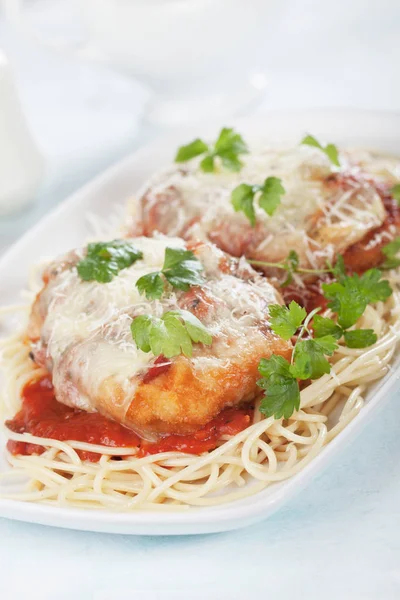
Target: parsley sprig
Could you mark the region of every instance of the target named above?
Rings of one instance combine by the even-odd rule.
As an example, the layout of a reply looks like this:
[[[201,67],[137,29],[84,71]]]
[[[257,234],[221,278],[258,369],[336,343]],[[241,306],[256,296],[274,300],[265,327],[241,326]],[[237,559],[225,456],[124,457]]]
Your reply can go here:
[[[259,371],[263,378],[258,381],[258,386],[265,390],[265,395],[261,402],[260,411],[268,417],[274,415],[277,419],[290,417],[300,406],[300,393],[299,380],[317,379],[332,369],[326,356],[332,356],[338,346],[338,341],[343,338],[345,345],[350,348],[365,348],[377,342],[377,336],[372,329],[351,329],[362,315],[368,305],[385,300],[393,293],[388,280],[381,280],[382,272],[375,268],[368,270],[362,275],[346,275],[343,258],[339,257],[335,267],[329,270],[338,278],[334,282],[321,285],[330,308],[336,315],[336,320],[318,315],[321,308],[317,308],[306,315],[306,310],[293,301],[287,306],[273,305],[269,306],[272,331],[287,341],[296,334],[297,338],[292,354],[291,362],[280,356],[273,355],[268,359],[262,359],[259,364]]]
[[[138,348],[144,352],[151,352],[156,356],[162,355],[169,358],[183,354],[191,358],[193,350],[193,343],[202,343],[206,345],[212,345],[212,336],[203,324],[191,313],[184,310],[178,311],[169,311],[164,313],[161,318],[150,315],[141,315],[134,318],[131,325],[131,330],[132,336]]]
[[[332,283],[322,284],[322,288],[324,295],[328,300],[328,305],[338,316],[338,323],[343,329],[347,329],[354,325],[364,312],[368,304],[373,304],[379,301],[385,301],[393,293],[388,280],[381,280],[382,272],[378,269],[374,268],[367,271],[362,275],[342,276],[341,280]]]
[[[200,168],[205,172],[215,172],[216,168],[215,158],[219,158],[223,167],[230,171],[238,172],[243,165],[239,158],[240,155],[248,153],[248,148],[241,135],[232,128],[223,128],[214,144],[208,144],[199,138],[196,139],[190,143],[179,148],[175,157],[175,162],[179,163],[186,162],[198,156],[205,155],[200,164]]]
[[[231,200],[233,207],[236,212],[241,211],[245,214],[254,228],[256,221],[254,205],[255,196],[258,195],[258,205],[270,216],[272,216],[281,202],[281,197],[285,192],[281,179],[272,176],[265,179],[264,183],[254,185],[243,183],[239,185],[232,191]]]
[[[317,338],[327,334],[331,335],[338,340],[343,336],[346,347],[361,349],[370,346],[377,342],[377,337],[375,333],[372,329],[363,329],[347,330],[342,327],[330,319],[323,317],[319,315],[315,315],[313,325],[314,334]]]
[[[135,262],[143,257],[143,253],[135,247],[132,243],[122,240],[115,240],[108,242],[102,242],[90,243],[87,248],[87,253],[85,257],[77,263],[77,270],[80,277],[85,281],[97,281],[101,283],[108,283],[122,270],[129,267]]]
[[[337,347],[337,338],[330,333],[319,336],[315,334],[315,339],[312,339],[312,331],[310,328],[310,323],[315,315],[322,309],[316,308],[307,315],[305,309],[301,307],[293,300],[288,306],[270,305],[271,328],[275,333],[287,341],[297,333],[297,340],[293,352],[291,370],[292,375],[299,379],[318,379],[324,372],[329,372],[330,368],[328,361],[324,358],[324,354],[331,356]],[[309,339],[302,339],[307,335]]]
[[[186,291],[193,285],[202,285],[204,280],[201,274],[203,267],[192,251],[181,249],[167,247],[165,253],[164,263],[161,271],[152,272],[139,278],[136,285],[140,293],[145,295],[148,300],[160,299],[165,290],[167,281],[174,288]]]
[[[293,282],[293,276],[295,273],[308,274],[316,274],[331,273],[334,269],[328,265],[327,268],[319,269],[311,269],[299,267],[300,260],[297,251],[291,250],[284,261],[280,262],[272,262],[248,259],[248,261],[251,265],[275,268],[286,271],[287,275],[286,280],[281,284],[281,287],[285,287]]]
[[[287,361],[284,357],[273,355],[268,359],[261,359],[258,370],[263,377],[256,383],[266,392],[260,404],[260,412],[269,417],[274,415],[276,419],[289,418],[300,406],[300,389],[298,380],[316,379],[329,372],[331,367],[325,355],[331,356],[337,347],[337,341],[335,337],[329,334],[313,340],[309,324],[313,317],[320,309],[316,309],[308,315],[296,302],[292,301],[288,307],[277,305],[270,306],[271,322],[271,329],[284,339],[288,340],[299,330],[297,340],[293,350],[291,362]],[[307,335],[308,339],[302,339]]]
[[[315,147],[321,150],[329,159],[334,166],[340,167],[340,163],[339,158],[337,147],[333,144],[328,144],[324,147],[313,135],[307,135],[302,139],[301,144],[310,146]]]
[[[339,255],[334,266],[327,261],[326,268],[312,269],[299,267],[300,261],[297,251],[291,250],[284,261],[280,262],[272,262],[249,259],[247,259],[250,264],[255,266],[268,267],[279,269],[286,271],[287,276],[284,282],[279,285],[283,288],[286,287],[293,281],[293,276],[295,273],[304,274],[311,274],[320,275],[329,273],[335,276],[339,282],[342,277],[346,278],[346,271],[343,256]],[[385,270],[395,268],[400,265],[400,235],[381,249],[386,259],[379,267]]]
[[[296,379],[292,374],[290,369],[291,365],[284,357],[273,355],[268,359],[261,359],[258,369],[262,377],[257,383],[259,387],[265,390],[265,395],[260,404],[260,411],[267,417],[274,416],[277,420],[283,417],[287,420],[295,411],[299,410],[300,404],[300,392],[298,383]]]

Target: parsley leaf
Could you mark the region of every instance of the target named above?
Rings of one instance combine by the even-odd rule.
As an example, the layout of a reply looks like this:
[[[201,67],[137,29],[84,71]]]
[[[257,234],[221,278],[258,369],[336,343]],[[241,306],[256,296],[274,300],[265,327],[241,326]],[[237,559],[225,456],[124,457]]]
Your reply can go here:
[[[259,363],[258,370],[262,376],[262,377],[267,378],[274,374],[278,374],[284,376],[290,376],[290,363],[283,357],[279,355],[271,355],[269,359],[262,358]]]
[[[319,342],[327,337],[332,337],[338,341],[343,335],[345,343],[349,348],[362,348],[367,347],[373,344],[377,341],[377,337],[375,333],[372,329],[361,329],[349,331],[345,331],[333,321],[330,319],[315,315],[313,321],[313,328],[316,341]]]
[[[356,274],[352,276],[343,277],[341,283],[336,282],[329,284],[323,284],[322,287],[325,297],[330,301],[328,305],[332,310],[338,314],[338,320],[339,324],[342,328],[346,329],[354,325],[364,312],[368,304],[386,300],[393,293],[388,281],[384,280],[380,281],[382,274],[380,270],[374,268],[367,271],[360,277]]]
[[[128,241],[122,240],[116,240],[108,242],[102,242],[90,243],[87,248],[87,253],[85,257],[77,263],[77,270],[80,277],[86,281],[97,281],[101,283],[108,283],[122,270],[130,266],[135,262],[143,257],[143,253]]]
[[[209,145],[199,138],[188,144],[179,148],[175,158],[175,162],[185,162],[197,156],[205,154],[205,156],[200,163],[200,168],[205,172],[215,172],[215,158],[219,157],[223,166],[228,170],[233,171],[239,171],[243,165],[239,158],[240,155],[248,153],[248,148],[241,135],[236,132],[231,128],[223,128],[220,133],[214,145]]]
[[[210,173],[214,172],[214,160],[213,156],[209,155],[207,155],[200,163],[200,168],[205,172]]]
[[[140,294],[145,294],[147,299],[152,300],[161,298],[164,290],[164,282],[159,272],[152,272],[141,277],[137,280],[136,285]]]
[[[385,255],[386,259],[382,265],[382,268],[387,269],[391,269],[400,266],[400,258],[398,258],[398,254],[400,251],[400,235],[391,242],[386,245],[382,248],[382,253]],[[399,193],[399,199],[400,197],[400,191]]]
[[[211,345],[212,341],[212,336],[200,321],[190,312],[182,309],[178,311],[169,311],[177,317],[181,317],[185,324],[187,330],[193,342],[198,343],[202,343],[206,345]]]
[[[280,356],[273,355],[268,359],[261,359],[259,366],[259,371],[263,378],[258,381],[257,385],[265,390],[265,395],[260,404],[260,412],[268,417],[273,416],[277,419],[283,418],[287,419],[292,415],[294,411],[299,409],[300,405],[300,392],[298,383],[291,373],[289,361]]]
[[[393,197],[397,202],[400,206],[400,183],[397,184],[396,184],[391,188],[390,192]]]
[[[368,303],[364,295],[360,292],[359,287],[350,277],[348,282],[347,280],[342,284],[336,282],[329,284],[322,284],[324,295],[329,301],[328,305],[332,310],[338,314],[338,322],[343,328],[347,328],[353,325],[362,315]]]
[[[152,300],[161,298],[165,288],[165,280],[169,282],[174,288],[186,291],[193,285],[200,285],[205,282],[201,274],[203,267],[201,263],[196,257],[193,252],[184,249],[167,247],[165,251],[165,255],[163,267],[161,271],[149,273],[139,278],[135,285],[141,294],[145,294],[147,299]]]
[[[255,193],[254,186],[248,184],[242,183],[235,188],[232,192],[231,197],[231,202],[233,207],[236,212],[242,211],[250,222],[252,227],[254,227],[256,222],[256,218],[254,206],[254,197]]]
[[[336,324],[333,320],[321,316],[316,314],[313,319],[313,325],[314,337],[319,338],[329,335],[338,340],[342,337],[343,331],[341,327]]]
[[[302,340],[296,344],[294,352],[294,362],[291,368],[292,375],[298,379],[306,380],[307,379],[317,379],[326,373],[329,373],[331,368],[330,364],[324,354],[332,355],[337,346],[335,338],[329,335],[318,339],[314,339]]]
[[[335,351],[338,347],[337,340],[334,336],[330,335],[326,335],[312,340],[324,354],[331,356],[333,355]]]
[[[386,280],[381,280],[382,272],[378,269],[374,268],[365,272],[360,278],[361,289],[368,299],[368,303],[374,303],[387,300],[391,295],[393,291],[388,281]]]
[[[239,155],[248,153],[248,148],[241,135],[236,132],[231,128],[223,128],[214,146],[214,155],[220,157],[224,166],[229,170],[234,171],[239,171],[242,166],[242,164],[238,158]]]
[[[243,183],[234,188],[231,195],[231,201],[235,211],[243,211],[254,228],[256,220],[254,205],[255,195],[260,192],[258,200],[259,205],[269,216],[273,215],[276,209],[281,203],[281,196],[286,192],[280,179],[276,177],[267,177],[262,185],[256,184],[252,185]]]
[[[281,202],[281,196],[285,194],[285,190],[283,186],[280,178],[274,177],[268,177],[260,188],[261,194],[259,198],[259,206],[271,217]]]
[[[344,337],[346,344],[349,348],[364,348],[373,345],[377,340],[377,336],[372,329],[358,329],[344,332]]]
[[[307,313],[305,309],[301,307],[293,300],[288,307],[275,304],[269,306],[269,311],[271,318],[271,328],[274,332],[285,340],[289,340],[296,332],[301,325]]]
[[[328,144],[324,147],[316,138],[310,135],[306,135],[301,142],[301,144],[308,145],[320,149],[329,159],[335,166],[340,167],[340,164],[338,155],[338,151],[336,146],[332,144]]]
[[[150,352],[151,349],[149,337],[149,333],[152,326],[153,321],[153,317],[149,315],[141,315],[136,317],[135,317],[131,324],[131,330],[132,336],[138,348],[147,353]]]
[[[192,142],[187,145],[180,147],[177,153],[175,158],[175,162],[185,162],[191,159],[204,153],[208,151],[208,146],[205,142],[198,138]]]
[[[204,283],[204,279],[200,274],[203,269],[201,262],[196,257],[192,251],[181,249],[166,248],[165,257],[162,273],[173,287],[181,290],[186,291],[193,285],[200,285]]]
[[[202,343],[206,345],[212,345],[212,336],[202,323],[191,313],[182,309],[181,311],[168,311],[160,318],[149,315],[141,315],[134,318],[131,325],[132,336],[138,348],[145,352],[151,352],[156,356],[163,354],[168,359],[182,354],[189,357],[192,356],[192,349],[193,343]]]

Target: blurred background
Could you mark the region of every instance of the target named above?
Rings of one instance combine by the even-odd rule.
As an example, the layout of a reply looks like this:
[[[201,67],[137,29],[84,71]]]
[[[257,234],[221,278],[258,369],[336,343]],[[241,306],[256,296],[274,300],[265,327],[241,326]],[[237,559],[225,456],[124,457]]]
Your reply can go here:
[[[400,111],[400,0],[0,0],[0,253],[49,210],[110,165],[173,127],[210,120],[229,126],[231,117],[281,109],[348,108]],[[212,536],[165,538],[99,535],[0,520],[0,596],[6,600],[25,598],[72,598],[92,598],[96,600],[165,598],[162,589],[176,589],[177,573],[184,589],[173,598],[192,597],[193,586],[208,599],[212,585],[221,590],[220,598],[260,598],[267,590],[281,599],[298,597],[367,600],[400,598],[399,490],[398,459],[400,455],[399,410],[393,401],[370,433],[353,442],[353,452],[342,454],[332,467],[272,520],[236,532]]]
[[[195,120],[216,118],[221,124],[228,124],[231,114],[250,114],[273,109],[327,107],[352,107],[383,110],[400,110],[399,44],[400,2],[396,0],[247,0],[79,0],[30,0],[23,2],[0,0],[0,48],[7,57],[25,117],[44,164],[39,189],[31,206],[0,219],[0,250],[5,248],[44,213],[107,166],[167,128]],[[21,3],[26,11],[22,16],[16,9]],[[227,103],[228,98],[237,100],[237,105]]]

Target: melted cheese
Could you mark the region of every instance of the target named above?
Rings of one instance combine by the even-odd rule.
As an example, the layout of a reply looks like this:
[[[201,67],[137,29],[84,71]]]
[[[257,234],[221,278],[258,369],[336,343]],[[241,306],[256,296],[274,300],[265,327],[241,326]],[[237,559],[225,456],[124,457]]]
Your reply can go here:
[[[42,329],[39,347],[45,348],[53,376],[53,381],[58,399],[66,404],[90,411],[99,408],[94,398],[106,398],[109,381],[112,386],[113,414],[118,413],[122,421],[130,405],[140,378],[154,359],[152,352],[145,353],[138,349],[132,338],[130,328],[133,317],[142,314],[161,316],[165,311],[179,309],[186,293],[178,291],[165,294],[161,300],[149,301],[139,294],[135,284],[139,277],[162,268],[166,247],[185,247],[182,239],[162,237],[157,239],[139,238],[132,241],[143,253],[143,259],[124,269],[108,284],[81,281],[75,267],[70,265],[51,280],[45,289],[46,315]],[[238,276],[220,271],[220,262],[226,260],[224,254],[217,248],[207,244],[195,250],[204,268],[205,283],[201,290],[209,299],[212,311],[201,320],[213,336],[213,347],[194,346],[191,361],[193,371],[202,378],[205,369],[220,367],[240,359],[239,352],[249,352],[255,336],[261,336],[260,327],[268,317],[268,305],[280,301],[277,293],[267,280],[258,275],[243,263],[236,263]],[[240,277],[241,271],[252,280],[246,281]]]
[[[382,201],[374,186],[360,175],[355,154],[347,153],[341,156],[342,167],[348,178],[344,186],[327,178],[334,170],[325,154],[314,148],[300,146],[292,149],[261,150],[244,157],[244,167],[239,174],[222,171],[215,174],[205,174],[198,170],[198,160],[182,168],[175,167],[155,176],[145,188],[149,205],[168,224],[167,233],[207,240],[220,233],[229,244],[244,240],[253,257],[274,262],[286,257],[290,249],[296,250],[303,265],[319,266],[365,235],[368,230],[381,224],[386,215]],[[82,254],[73,253],[51,280],[40,297],[45,317],[37,350],[46,351],[58,399],[65,403],[87,410],[97,410],[101,402],[103,411],[123,422],[142,377],[154,359],[154,355],[138,350],[131,336],[130,327],[133,318],[143,313],[160,317],[164,312],[184,307],[189,300],[183,292],[176,291],[150,302],[140,295],[135,284],[141,276],[162,268],[166,247],[184,247],[184,240],[175,237],[135,238],[134,244],[143,251],[144,258],[123,270],[108,284],[81,281],[73,264]],[[226,258],[217,247],[207,244],[195,250],[204,267],[205,284],[201,288],[207,299],[202,321],[213,336],[213,346],[194,345],[192,358],[187,359],[195,376],[203,381],[211,369],[226,369],[240,362],[242,356],[251,354],[253,347],[263,341],[268,319],[268,304],[280,302],[280,297],[266,279],[255,274],[243,261],[236,262],[232,271],[220,269]],[[257,227],[252,230],[245,215],[234,211],[230,201],[232,190],[240,183],[261,183],[268,176],[280,177],[286,191],[276,212],[270,217],[256,205]],[[377,169],[384,180],[384,169],[381,164]],[[398,173],[393,165],[390,172]]]
[[[115,377],[125,390],[129,387],[128,382],[134,373],[143,370],[154,357],[138,349],[131,338],[130,325],[132,318],[126,314],[134,305],[136,314],[148,312],[149,304],[139,293],[135,284],[141,276],[162,268],[166,247],[184,247],[183,241],[175,238],[164,238],[156,239],[140,238],[135,240],[135,246],[143,251],[143,259],[136,262],[129,269],[124,269],[110,282],[105,284],[94,281],[82,281],[75,268],[64,270],[46,288],[46,297],[49,301],[47,308],[47,314],[41,333],[41,343],[45,345],[48,358],[53,366],[53,381],[56,388],[65,376],[66,367],[74,380],[81,380],[84,374],[86,381],[85,387],[93,394],[97,394],[99,384],[108,377]],[[73,394],[69,392],[62,401],[86,410],[93,410],[89,399],[82,394]],[[151,313],[160,315],[164,312],[160,302],[153,301]],[[63,363],[64,356],[72,346],[74,349],[67,366]],[[70,402],[65,400],[70,396]]]
[[[354,150],[347,153],[350,160],[359,164],[364,171],[371,174],[381,181],[393,185],[400,182],[400,159],[390,155],[385,155],[371,151],[363,150]]]
[[[273,231],[291,230],[303,227],[307,217],[315,212],[321,201],[321,180],[331,173],[331,163],[323,153],[311,147],[299,146],[299,148],[278,150],[268,149],[253,152],[240,158],[245,164],[239,173],[233,173],[225,170],[215,173],[204,173],[198,168],[199,161],[195,159],[181,168],[172,167],[154,176],[139,193],[139,196],[150,188],[154,197],[171,187],[176,188],[182,194],[183,202],[175,226],[175,231],[170,231],[171,236],[179,233],[182,224],[199,214],[203,215],[201,226],[203,231],[209,229],[213,222],[223,220],[226,216],[239,222],[247,224],[246,217],[240,213],[235,213],[231,205],[230,198],[232,190],[241,183],[258,184],[262,182],[269,176],[281,177],[286,193],[281,199],[282,203],[271,219],[262,209],[256,207],[257,220],[268,221],[269,228]],[[196,234],[200,234],[201,230],[196,227]]]
[[[370,166],[374,159],[368,160],[365,152],[348,152],[340,154],[341,169],[350,179],[354,175],[354,183],[350,189],[328,184],[327,177],[337,171],[325,154],[316,148],[300,145],[293,148],[257,149],[241,158],[244,164],[240,172],[234,173],[221,169],[216,173],[203,173],[199,167],[199,160],[195,159],[179,167],[175,166],[155,175],[138,194],[146,197],[146,211],[160,204],[160,198],[168,195],[169,202],[165,204],[165,212],[158,229],[170,235],[184,235],[187,239],[191,238],[205,240],[209,239],[229,252],[239,256],[244,250],[246,256],[277,263],[288,255],[290,248],[298,252],[302,266],[320,266],[359,240],[370,230],[382,224],[385,217],[385,211],[381,199],[374,186],[360,176],[360,166]],[[279,177],[282,181],[285,191],[279,206],[271,218],[255,203],[257,227],[252,231],[246,216],[241,212],[235,212],[231,203],[231,192],[239,183],[260,184],[269,176]],[[397,166],[386,167],[393,175],[398,174],[400,168],[397,160]],[[150,224],[150,231],[157,230],[157,220]],[[384,168],[381,164],[377,169],[381,174]]]
[[[65,270],[50,284],[47,293],[51,296],[46,321],[42,330],[42,337],[48,345],[48,353],[53,359],[57,359],[65,350],[69,344],[71,338],[87,338],[101,326],[115,318],[119,311],[123,311],[134,305],[139,309],[145,309],[148,304],[138,291],[135,284],[140,277],[151,272],[162,268],[166,247],[183,247],[184,243],[181,239],[166,238],[151,240],[147,238],[135,239],[135,246],[143,251],[143,259],[136,262],[130,268],[121,270],[118,276],[107,284],[100,283],[96,281],[82,281],[75,268]]]

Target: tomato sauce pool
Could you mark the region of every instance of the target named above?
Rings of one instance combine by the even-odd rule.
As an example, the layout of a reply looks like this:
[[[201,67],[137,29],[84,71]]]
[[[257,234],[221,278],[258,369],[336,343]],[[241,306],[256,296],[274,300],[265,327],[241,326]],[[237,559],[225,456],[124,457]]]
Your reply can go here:
[[[135,449],[135,454],[140,457],[161,452],[176,451],[194,454],[198,454],[214,449],[222,435],[235,435],[251,424],[252,408],[231,408],[223,411],[213,420],[194,434],[184,436],[178,435],[171,435],[160,438],[158,442],[152,443],[144,440],[127,428],[97,413],[90,413],[61,404],[56,400],[50,376],[45,376],[26,385],[22,394],[22,407],[13,419],[7,421],[6,426],[12,431],[18,433],[29,433],[35,436],[63,441],[71,440],[112,447],[125,447]],[[14,455],[41,454],[44,450],[43,446],[20,441],[8,440],[7,449]],[[101,454],[89,451],[77,450],[82,459],[94,462],[100,460]]]

